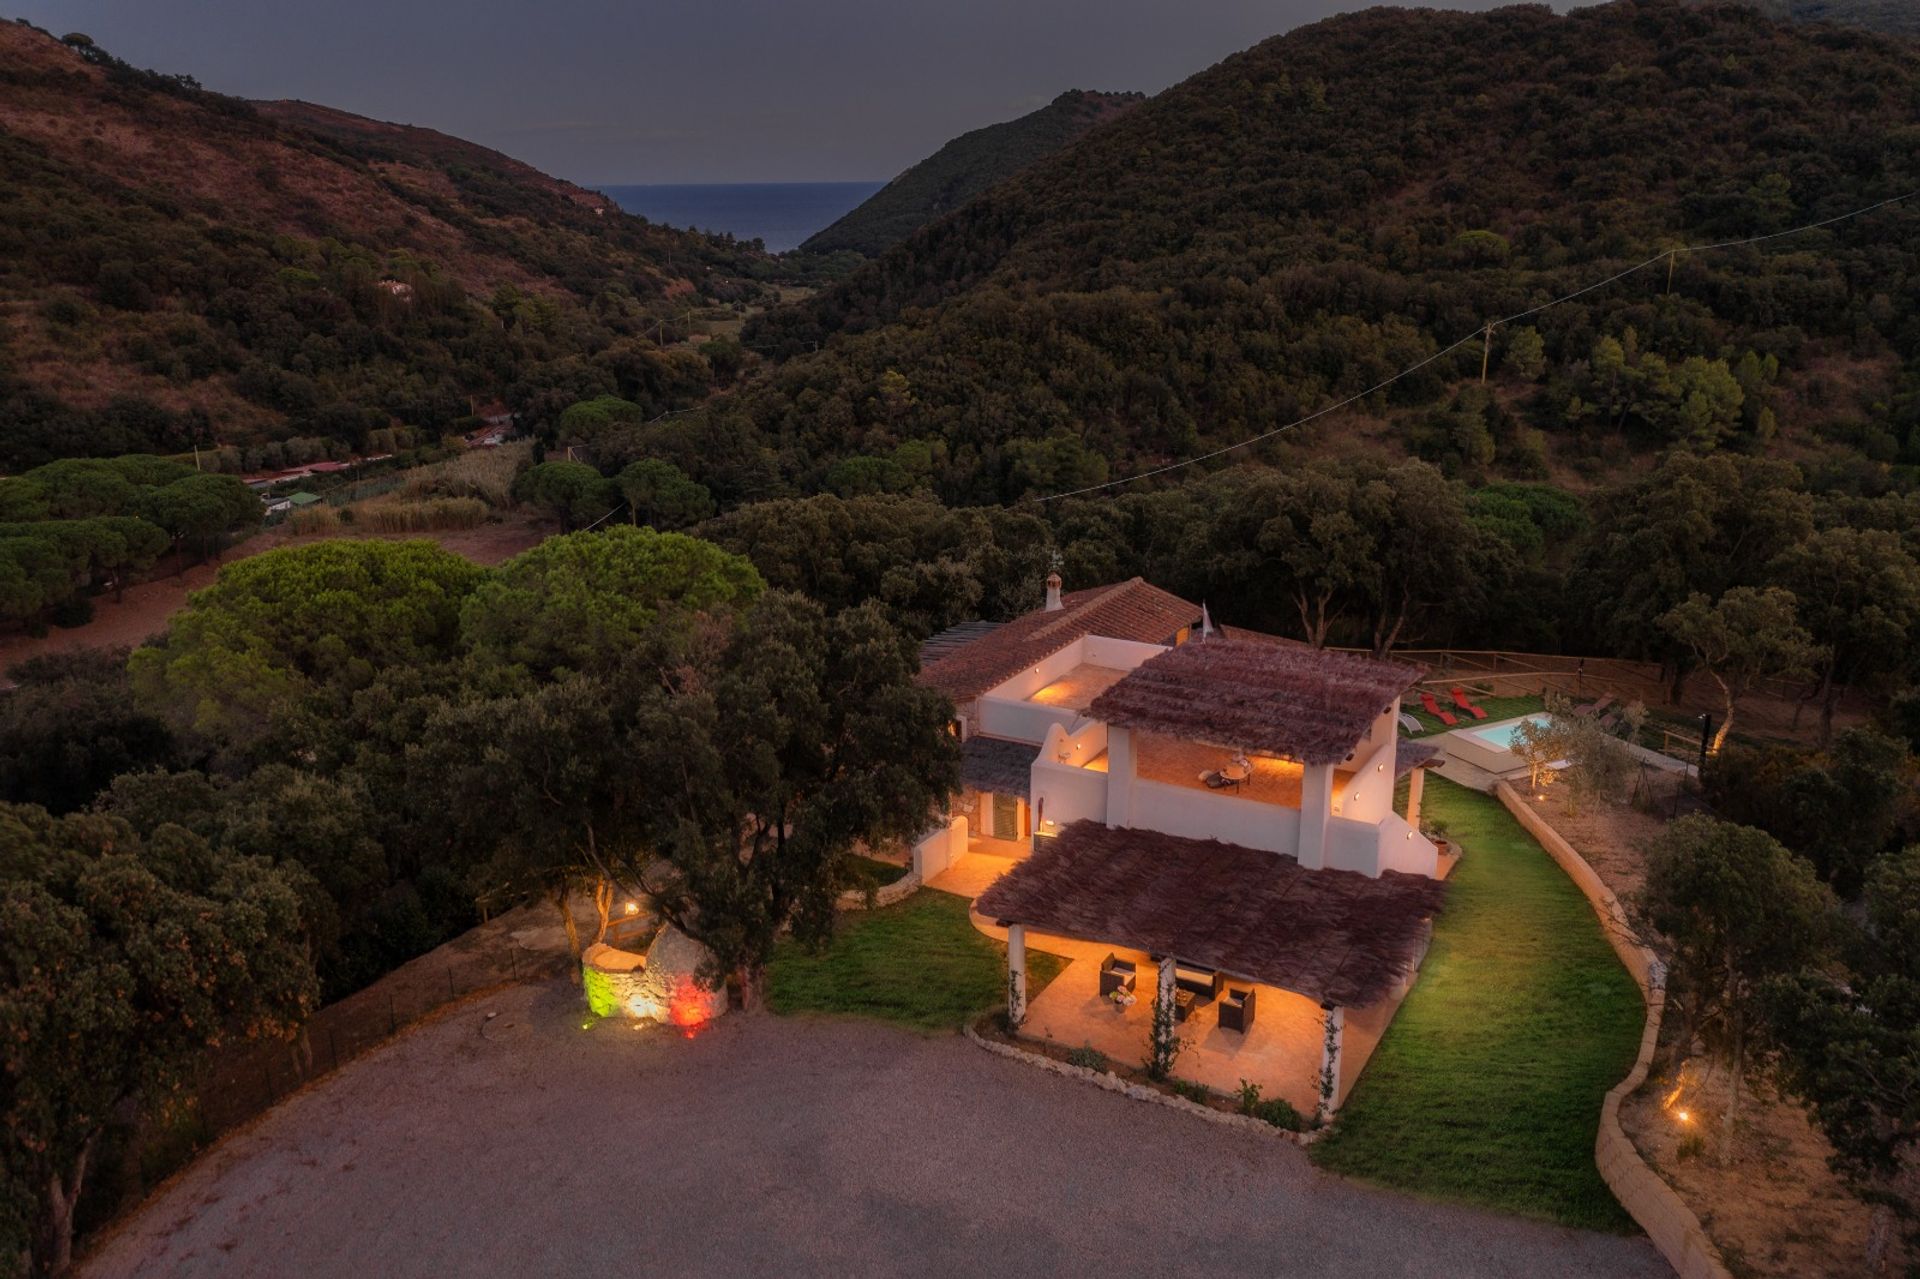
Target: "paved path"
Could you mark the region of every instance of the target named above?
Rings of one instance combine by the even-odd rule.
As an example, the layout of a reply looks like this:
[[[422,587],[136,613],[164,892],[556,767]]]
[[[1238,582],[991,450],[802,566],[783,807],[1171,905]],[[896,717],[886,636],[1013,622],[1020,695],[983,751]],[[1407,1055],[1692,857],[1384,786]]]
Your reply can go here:
[[[82,1266],[85,1276],[393,1276],[606,1274],[755,1275],[979,1274],[1382,1276],[1655,1276],[1669,1273],[1646,1241],[1589,1234],[1415,1200],[1323,1177],[1291,1145],[1112,1096],[984,1053],[957,1037],[922,1038],[878,1024],[840,1019],[727,1018],[693,1038],[609,1021],[586,1030],[570,985],[519,988],[457,1011],[364,1058],[236,1135],[166,1188]]]

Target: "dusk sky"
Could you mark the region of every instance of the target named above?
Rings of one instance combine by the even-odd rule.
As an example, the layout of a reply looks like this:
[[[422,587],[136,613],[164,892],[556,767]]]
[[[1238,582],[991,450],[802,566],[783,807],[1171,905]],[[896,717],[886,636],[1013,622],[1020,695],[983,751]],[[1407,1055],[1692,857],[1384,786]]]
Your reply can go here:
[[[585,183],[886,180],[957,133],[1026,113],[1068,88],[1158,91],[1261,39],[1359,4],[1335,0],[887,0],[161,0],[0,0],[0,11],[62,34],[81,30],[130,63],[194,76],[211,89],[253,98],[303,98],[386,120],[428,126],[495,147],[557,175]],[[1487,9],[1499,0],[1443,0],[1439,7]]]

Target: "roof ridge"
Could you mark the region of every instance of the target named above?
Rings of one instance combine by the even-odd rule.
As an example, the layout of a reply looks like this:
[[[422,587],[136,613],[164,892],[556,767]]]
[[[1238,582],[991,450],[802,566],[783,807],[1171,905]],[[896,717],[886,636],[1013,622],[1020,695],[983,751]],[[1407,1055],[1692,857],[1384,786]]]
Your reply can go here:
[[[1035,641],[1048,638],[1064,625],[1076,620],[1115,597],[1143,583],[1143,579],[1137,576],[1122,582],[1113,584],[1103,589],[1097,594],[1062,611],[1060,616],[1037,629],[1033,634]]]

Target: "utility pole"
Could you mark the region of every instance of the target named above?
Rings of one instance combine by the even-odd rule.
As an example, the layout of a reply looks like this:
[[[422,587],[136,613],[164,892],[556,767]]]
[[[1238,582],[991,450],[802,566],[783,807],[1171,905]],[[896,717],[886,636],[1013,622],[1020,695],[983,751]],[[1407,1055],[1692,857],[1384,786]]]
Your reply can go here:
[[[1484,328],[1483,358],[1480,381],[1483,385],[1487,382],[1490,360],[1491,337],[1493,325],[1490,321]]]
[[[1669,261],[1669,270],[1667,280],[1666,292],[1669,297],[1672,292],[1675,267],[1677,260],[1677,250],[1670,250],[1668,255]]]

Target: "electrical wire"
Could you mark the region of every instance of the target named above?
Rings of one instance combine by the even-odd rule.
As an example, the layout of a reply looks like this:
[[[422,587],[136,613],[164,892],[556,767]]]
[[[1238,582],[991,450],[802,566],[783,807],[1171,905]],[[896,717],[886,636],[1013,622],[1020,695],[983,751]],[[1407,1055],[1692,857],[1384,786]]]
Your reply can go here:
[[[1624,279],[1658,263],[1691,254],[1759,244],[1835,225],[1920,196],[1919,189],[1826,219],[1782,231],[1740,239],[1671,248],[1612,275],[1551,300],[1479,326],[1469,334],[1370,387],[1281,426],[1212,451],[1121,478],[1058,493],[1023,500],[1046,503],[1105,490],[1206,462],[1296,429],[1391,386],[1496,328],[1545,312]]]

